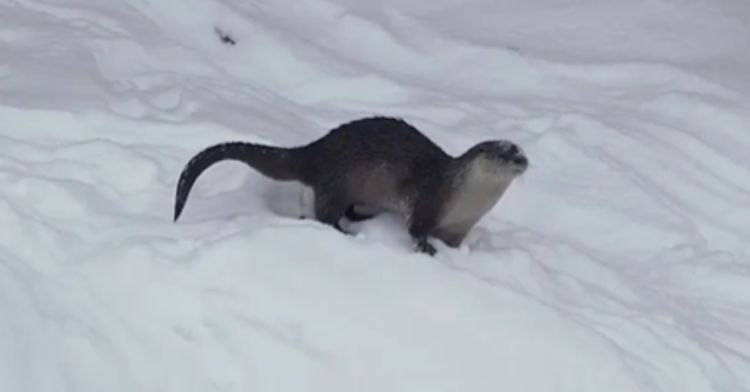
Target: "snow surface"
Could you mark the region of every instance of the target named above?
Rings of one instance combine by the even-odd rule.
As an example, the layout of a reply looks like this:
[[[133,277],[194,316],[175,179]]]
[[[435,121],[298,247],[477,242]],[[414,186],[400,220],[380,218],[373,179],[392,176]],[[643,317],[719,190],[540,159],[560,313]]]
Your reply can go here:
[[[236,0],[0,0],[0,391],[680,391],[750,391],[750,75],[750,7],[745,0],[494,1]],[[181,168],[192,155],[209,144],[236,139],[294,146],[314,139],[341,122],[372,114],[401,115],[455,155],[481,139],[502,137],[519,142],[528,153],[533,166],[471,234],[461,250],[440,246],[436,259],[412,252],[402,222],[386,215],[356,226],[359,236],[347,237],[310,220],[297,220],[310,198],[298,185],[272,182],[236,163],[219,163],[198,180],[179,223],[171,222],[174,189]],[[237,45],[222,44],[216,31],[232,36]]]

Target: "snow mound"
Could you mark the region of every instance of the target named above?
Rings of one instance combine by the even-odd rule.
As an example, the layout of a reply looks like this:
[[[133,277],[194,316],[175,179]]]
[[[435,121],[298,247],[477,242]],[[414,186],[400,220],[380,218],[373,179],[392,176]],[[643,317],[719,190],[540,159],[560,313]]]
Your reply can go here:
[[[384,391],[750,391],[750,157],[750,93],[747,10],[742,2],[658,1],[648,3],[577,1],[393,1],[329,0],[257,2],[202,0],[127,0],[123,2],[0,0],[0,285],[0,391]],[[198,180],[179,223],[170,221],[175,185],[183,164],[202,147],[221,141],[246,140],[283,145],[304,144],[342,122],[370,114],[401,115],[454,155],[481,139],[503,137],[523,145],[532,166],[458,250],[441,246],[435,259],[412,252],[402,221],[386,215],[356,226],[359,236],[347,237],[311,220],[298,220],[310,195],[297,185],[273,182],[235,162],[215,165]]]

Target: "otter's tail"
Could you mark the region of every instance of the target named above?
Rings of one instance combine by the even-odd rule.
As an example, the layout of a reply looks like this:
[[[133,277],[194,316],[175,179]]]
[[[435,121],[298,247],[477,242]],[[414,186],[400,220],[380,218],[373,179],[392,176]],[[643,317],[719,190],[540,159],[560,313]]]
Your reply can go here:
[[[185,205],[190,191],[200,174],[215,163],[226,160],[234,160],[243,162],[257,170],[267,177],[278,180],[299,180],[299,155],[297,149],[289,149],[242,142],[229,142],[211,146],[198,153],[188,162],[181,173],[176,192],[174,212],[174,222],[178,219]]]

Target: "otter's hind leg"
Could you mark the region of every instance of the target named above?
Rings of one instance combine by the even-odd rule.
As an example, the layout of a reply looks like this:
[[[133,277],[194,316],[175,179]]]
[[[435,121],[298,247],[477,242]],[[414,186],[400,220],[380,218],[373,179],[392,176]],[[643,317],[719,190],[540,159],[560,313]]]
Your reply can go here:
[[[332,226],[342,233],[349,234],[348,232],[341,227],[340,222],[341,218],[344,217],[346,210],[351,204],[346,199],[346,198],[329,191],[324,191],[316,190],[314,195],[315,201],[315,218],[322,223]]]
[[[377,212],[366,212],[362,210],[357,210],[357,205],[353,204],[345,210],[344,216],[351,222],[359,222],[367,220],[374,218],[377,214]]]

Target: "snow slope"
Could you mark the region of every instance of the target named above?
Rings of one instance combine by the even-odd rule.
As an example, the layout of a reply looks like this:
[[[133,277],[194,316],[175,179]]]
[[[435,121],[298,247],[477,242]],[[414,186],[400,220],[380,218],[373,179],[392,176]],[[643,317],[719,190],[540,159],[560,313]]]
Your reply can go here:
[[[745,1],[523,1],[205,0],[68,0],[0,0],[0,381],[0,391],[708,391],[750,391],[750,104],[749,8]],[[179,224],[171,223],[174,188],[181,168],[194,153],[212,143],[234,139],[289,145],[307,142],[342,122],[370,114],[402,115],[454,155],[484,138],[508,138],[523,145],[533,166],[471,234],[464,249],[440,248],[436,259],[413,253],[401,221],[387,215],[357,226],[360,235],[348,238],[311,220],[297,220],[310,196],[294,184],[274,183],[236,163],[222,163],[204,174],[196,185]],[[237,45],[222,44],[216,30],[233,38]]]

